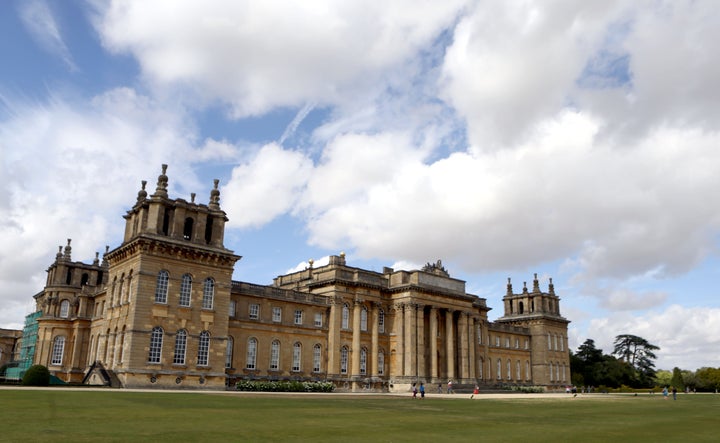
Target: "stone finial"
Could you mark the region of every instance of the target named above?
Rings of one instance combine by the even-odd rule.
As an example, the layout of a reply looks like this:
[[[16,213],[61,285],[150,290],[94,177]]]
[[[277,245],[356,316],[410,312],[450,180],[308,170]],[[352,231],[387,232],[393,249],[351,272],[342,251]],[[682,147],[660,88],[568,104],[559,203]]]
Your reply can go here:
[[[191,198],[191,203],[195,203],[196,193],[194,193],[194,192],[190,194]]]
[[[309,267],[311,270],[313,267],[314,261],[311,257],[308,261]]]
[[[523,282],[523,293],[526,294],[528,293],[527,284],[527,282]]]
[[[549,288],[548,290],[549,294],[555,294],[553,280],[552,282],[552,278],[553,277],[549,278]]]
[[[219,183],[219,179],[214,179],[214,187],[211,191],[210,196],[210,201],[208,206],[210,209],[219,210],[220,208],[220,192],[218,188]]]
[[[61,245],[59,246],[58,247],[58,253],[56,255],[56,260],[61,260],[63,255],[62,254],[62,245]]]
[[[106,257],[109,252],[109,245],[106,245],[105,250],[105,254],[104,252],[103,257],[102,266],[103,266],[107,267],[108,265],[107,257]]]
[[[141,184],[141,190],[138,192],[137,201],[140,202],[145,200],[147,196],[147,192],[146,189],[147,181],[142,179]]]
[[[533,291],[534,293],[538,293],[540,292],[539,281],[537,275],[537,273],[534,273],[533,287]]]
[[[513,295],[513,289],[510,276],[509,278],[508,276],[507,283],[507,295],[509,296]]]
[[[95,257],[93,261],[93,265],[98,266],[99,264],[99,252],[96,251],[95,253]]]
[[[168,197],[167,189],[168,185],[168,178],[166,174],[167,168],[167,164],[162,164],[162,173],[158,177],[157,185],[155,193],[152,195],[154,196],[166,198]]]
[[[72,249],[71,244],[71,239],[67,239],[67,246],[65,246],[64,251],[64,257],[66,260],[70,260],[71,258],[71,253]]]

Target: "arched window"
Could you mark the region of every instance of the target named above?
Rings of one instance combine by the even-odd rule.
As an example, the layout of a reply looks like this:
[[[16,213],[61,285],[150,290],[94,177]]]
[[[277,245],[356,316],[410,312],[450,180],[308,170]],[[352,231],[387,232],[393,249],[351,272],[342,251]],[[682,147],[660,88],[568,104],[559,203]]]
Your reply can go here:
[[[167,303],[168,286],[169,278],[169,272],[163,270],[158,273],[157,280],[155,295],[155,303]]]
[[[88,284],[89,278],[89,274],[87,273],[83,273],[81,277],[81,286],[84,286]]]
[[[345,345],[341,348],[340,359],[340,373],[343,374],[347,374],[348,370],[348,349]]]
[[[510,359],[508,359],[506,365],[507,374],[507,379],[510,380],[512,379],[512,364]]]
[[[300,371],[301,367],[301,360],[302,348],[300,343],[296,341],[293,345],[293,352],[292,371]]]
[[[478,373],[477,375],[480,380],[484,379],[483,378],[483,369],[484,363],[482,359],[482,358],[479,359],[478,368]]]
[[[183,329],[177,332],[175,339],[175,346],[174,351],[173,364],[184,365],[186,359],[187,337],[187,332]]]
[[[192,239],[194,220],[189,217],[185,219],[183,230],[183,238],[186,240],[190,240]]]
[[[385,316],[384,312],[381,308],[378,313],[378,327],[379,333],[384,333],[385,331]]]
[[[361,348],[360,355],[360,374],[364,376],[367,372],[367,349],[365,348]]]
[[[378,354],[378,375],[384,375],[385,361],[385,356],[384,351],[380,350]]]
[[[341,328],[344,329],[349,329],[349,307],[347,304],[343,304],[342,311],[342,323]]]
[[[209,347],[210,339],[210,335],[208,331],[202,331],[199,337],[198,350],[197,365],[202,366],[207,366],[208,364]]]
[[[205,232],[205,236],[204,236],[206,243],[210,244],[212,240],[213,224],[213,217],[209,215],[206,221]]]
[[[120,343],[120,353],[119,362],[123,364],[124,358],[124,343],[126,327],[124,326],[123,326]]]
[[[124,286],[125,274],[123,273],[119,281],[118,294],[116,302],[116,305],[120,305],[123,303],[124,299],[125,290]]]
[[[127,280],[126,289],[127,294],[126,297],[126,301],[127,303],[131,303],[132,299],[132,284],[133,272],[134,271],[130,270]]]
[[[204,282],[203,296],[202,303],[202,309],[213,309],[214,293],[214,286],[215,286],[213,278],[207,278]]]
[[[551,361],[549,364],[549,378],[551,382],[554,381],[553,378],[553,364]]]
[[[521,369],[521,364],[519,360],[517,360],[516,363],[516,380],[518,381],[522,380]]]
[[[564,364],[562,367],[562,381],[565,381],[566,379],[566,367]]]
[[[62,365],[64,349],[65,341],[65,336],[58,336],[54,339],[51,358],[51,365]]]
[[[149,352],[148,363],[160,363],[161,359],[161,355],[163,338],[163,329],[160,327],[154,327],[151,332]]]
[[[498,358],[497,361],[497,370],[496,377],[499,381],[502,377],[502,363],[501,359]]]
[[[552,350],[552,338],[550,333],[548,333],[547,336],[548,346],[548,350]]]
[[[257,340],[254,338],[250,338],[248,341],[246,360],[246,369],[256,369],[257,347]]]
[[[233,337],[229,336],[228,337],[226,348],[226,358],[225,367],[228,368],[232,368],[233,366],[233,357],[234,345],[234,341]]]
[[[367,324],[368,312],[367,308],[363,306],[361,309],[360,316],[360,330],[363,331],[367,331]]]
[[[192,276],[189,274],[184,274],[182,277],[181,282],[179,300],[179,305],[185,307],[189,307],[191,303],[192,280]]]
[[[522,314],[524,313],[524,305],[522,301],[520,301],[519,304],[519,313]]]
[[[313,372],[317,373],[321,371],[322,353],[322,348],[320,344],[316,344],[313,348]]]
[[[63,318],[68,318],[69,316],[70,306],[70,302],[66,299],[61,301],[60,306],[60,317]]]
[[[279,370],[280,347],[280,343],[278,340],[274,340],[271,344],[270,365],[270,370]]]

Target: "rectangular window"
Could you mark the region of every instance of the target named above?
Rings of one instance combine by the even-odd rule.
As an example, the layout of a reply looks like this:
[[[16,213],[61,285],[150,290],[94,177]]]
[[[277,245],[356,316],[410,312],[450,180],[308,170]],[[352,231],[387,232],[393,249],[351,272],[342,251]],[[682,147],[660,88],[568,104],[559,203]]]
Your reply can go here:
[[[507,337],[505,339],[505,346],[506,348],[510,348],[510,339],[511,338]]]
[[[313,372],[316,372],[314,373],[320,372],[321,368],[321,354],[322,350],[320,345],[315,345],[313,349]]]
[[[199,339],[197,365],[202,366],[208,366],[209,344],[210,337],[208,332],[204,331],[200,334]]]
[[[525,339],[525,349],[529,349],[529,340],[527,339]]]
[[[273,341],[271,345],[271,350],[269,370],[279,370],[280,347],[280,343],[277,341]]]
[[[235,317],[236,313],[236,301],[232,300],[230,300],[229,307],[229,316],[231,317]]]
[[[295,343],[293,347],[293,356],[292,371],[296,372],[300,371],[301,351],[301,346],[299,343]]]
[[[280,307],[273,307],[272,312],[272,321],[275,322],[281,322],[282,315],[282,311]]]
[[[259,319],[259,305],[255,304],[250,304],[249,309],[249,318],[255,320]]]
[[[315,327],[322,327],[323,325],[323,318],[322,313],[315,313],[314,319],[314,323]]]
[[[516,338],[515,341],[515,348],[518,349],[519,349],[520,345],[519,344],[519,338]]]
[[[385,318],[384,311],[380,310],[378,314],[378,325],[379,333],[385,333]]]
[[[495,338],[495,346],[499,347],[500,345],[500,338],[501,337],[497,336]]]
[[[303,314],[302,310],[295,310],[294,317],[294,324],[297,325],[302,325],[303,323]]]
[[[51,361],[51,365],[61,365],[63,356],[65,340],[65,337],[59,336],[61,337],[56,337],[53,346]]]

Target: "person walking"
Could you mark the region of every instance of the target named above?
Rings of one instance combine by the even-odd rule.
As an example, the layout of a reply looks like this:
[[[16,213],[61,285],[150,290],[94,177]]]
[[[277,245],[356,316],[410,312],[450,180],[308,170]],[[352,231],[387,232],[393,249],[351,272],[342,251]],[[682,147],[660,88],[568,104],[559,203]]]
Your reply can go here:
[[[673,386],[672,389],[673,400],[676,400],[677,398],[677,390],[675,386]]]
[[[454,393],[453,390],[453,384],[452,380],[449,380],[447,386],[447,393],[450,394]]]
[[[412,398],[415,399],[417,398],[417,388],[416,383],[413,383],[412,386]]]
[[[421,381],[419,390],[420,392],[420,396],[421,400],[424,399],[425,395],[425,388],[423,383]]]

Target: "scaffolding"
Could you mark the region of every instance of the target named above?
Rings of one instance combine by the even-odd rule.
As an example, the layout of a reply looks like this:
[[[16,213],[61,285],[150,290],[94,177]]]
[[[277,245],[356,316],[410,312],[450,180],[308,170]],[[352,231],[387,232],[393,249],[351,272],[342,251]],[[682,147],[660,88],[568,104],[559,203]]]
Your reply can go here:
[[[8,381],[20,381],[25,372],[33,363],[38,336],[38,323],[37,319],[42,316],[42,311],[37,311],[26,316],[23,331],[20,353],[18,360],[12,363],[12,367],[8,367],[4,378]]]

